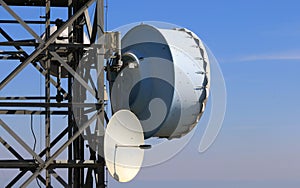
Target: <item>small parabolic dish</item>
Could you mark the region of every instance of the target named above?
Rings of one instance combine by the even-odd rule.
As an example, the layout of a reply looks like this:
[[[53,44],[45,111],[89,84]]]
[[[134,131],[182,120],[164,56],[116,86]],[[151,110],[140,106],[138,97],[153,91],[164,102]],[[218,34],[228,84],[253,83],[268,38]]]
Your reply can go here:
[[[144,136],[142,128],[140,122],[134,114],[128,110],[120,110],[113,115],[108,124],[105,132],[104,141],[104,152],[106,165],[111,176],[115,179],[120,182],[129,182],[136,176],[140,169],[143,161],[144,155],[144,150],[140,148],[144,143]]]

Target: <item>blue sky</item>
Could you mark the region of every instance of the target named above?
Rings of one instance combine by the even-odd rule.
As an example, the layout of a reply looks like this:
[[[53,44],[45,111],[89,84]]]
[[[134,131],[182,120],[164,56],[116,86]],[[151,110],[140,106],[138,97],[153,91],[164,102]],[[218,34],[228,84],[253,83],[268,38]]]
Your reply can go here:
[[[248,1],[237,0],[225,1],[200,1],[196,0],[176,1],[167,0],[161,1],[137,1],[133,0],[124,2],[109,1],[109,8],[108,27],[112,28],[132,22],[147,20],[163,21],[173,23],[192,30],[203,39],[219,61],[226,82],[227,94],[227,109],[224,124],[219,136],[213,146],[205,153],[199,154],[197,150],[203,130],[201,123],[188,146],[171,160],[159,166],[144,168],[133,182],[124,185],[112,182],[113,187],[160,187],[189,187],[228,188],[237,187],[241,188],[256,187],[260,188],[271,187],[300,187],[299,163],[300,119],[299,112],[300,76],[300,18],[298,1],[260,1],[256,0]]]
[[[299,148],[300,138],[300,87],[300,17],[299,10],[300,2],[295,0],[251,1],[234,0],[228,1],[213,1],[191,0],[181,1],[163,0],[141,1],[136,0],[124,1],[109,0],[108,21],[108,29],[110,30],[129,23],[141,21],[161,21],[173,23],[192,30],[203,39],[219,61],[226,82],[227,94],[227,109],[223,127],[216,141],[208,151],[202,154],[198,153],[198,148],[208,114],[206,113],[191,141],[184,150],[165,163],[152,167],[143,168],[136,178],[131,183],[121,184],[110,179],[109,185],[114,188],[140,187],[149,188],[155,187],[159,188],[168,187],[178,188],[183,186],[194,188],[200,187],[217,188],[245,188],[252,187],[261,188],[270,187],[277,188],[281,187],[295,188],[300,186],[300,152]],[[24,13],[24,16],[39,18],[37,13]],[[1,80],[5,73],[1,67]],[[31,75],[29,79],[40,79]],[[56,15],[61,15],[59,10]]]

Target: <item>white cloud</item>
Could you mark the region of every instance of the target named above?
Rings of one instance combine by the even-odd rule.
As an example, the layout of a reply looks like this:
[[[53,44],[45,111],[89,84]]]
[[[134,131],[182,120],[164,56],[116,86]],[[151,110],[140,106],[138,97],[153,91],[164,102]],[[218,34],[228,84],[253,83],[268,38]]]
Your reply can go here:
[[[278,52],[274,53],[258,54],[246,56],[242,57],[237,59],[237,61],[250,61],[267,60],[300,60],[300,50],[292,50],[294,51]]]

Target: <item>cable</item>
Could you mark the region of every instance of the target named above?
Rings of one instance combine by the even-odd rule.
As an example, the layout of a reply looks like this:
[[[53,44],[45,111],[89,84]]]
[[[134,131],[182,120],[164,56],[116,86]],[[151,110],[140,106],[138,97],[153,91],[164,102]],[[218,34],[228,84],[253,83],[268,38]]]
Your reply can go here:
[[[108,187],[109,180],[108,179],[108,170],[106,166],[105,168],[105,175],[106,173],[105,180],[105,186]]]
[[[40,126],[39,129],[40,127],[40,132],[39,145],[39,149],[41,152],[42,148],[42,143],[41,145],[42,141],[42,117],[40,116],[39,115],[40,119],[39,117],[40,122]],[[40,90],[40,96],[42,96],[42,86],[41,88],[42,82],[42,74],[40,74],[39,84]],[[42,7],[40,7],[40,16],[42,15]],[[42,26],[40,23],[40,35],[42,31]],[[42,18],[40,17],[40,21],[42,21]],[[41,98],[39,102],[42,102],[42,100]],[[40,112],[42,110],[41,106],[40,108]]]
[[[39,147],[39,151],[41,151],[41,144],[42,136],[41,121],[41,115],[40,118],[40,124],[39,129],[40,135],[39,142],[40,140]],[[40,86],[39,84],[40,88],[40,97],[42,94],[41,85],[42,79],[42,75],[41,73],[39,78]],[[38,178],[36,176],[35,180],[36,178],[36,184],[37,184],[39,188],[41,188],[41,186]],[[40,28],[39,34],[42,35],[42,26],[40,23],[39,27],[40,25],[39,30]],[[42,7],[40,7],[40,15],[41,17],[42,13]],[[31,115],[31,120],[32,118],[32,113]],[[40,21],[42,18],[40,17]],[[32,127],[34,126],[32,125],[31,125]],[[41,103],[41,98],[40,101]],[[41,108],[40,109],[41,111]]]
[[[33,125],[33,114],[31,114],[31,132],[33,136],[34,141],[33,150],[34,152],[36,148],[36,141],[37,143],[35,132],[34,134]]]
[[[31,114],[31,118],[30,123],[31,132],[33,136],[34,141],[33,150],[35,153],[36,147],[36,145],[37,141],[33,126],[33,114]],[[41,188],[41,186],[38,179],[36,178],[37,185]]]
[[[109,30],[108,29],[108,0],[106,0],[105,7],[105,31]]]

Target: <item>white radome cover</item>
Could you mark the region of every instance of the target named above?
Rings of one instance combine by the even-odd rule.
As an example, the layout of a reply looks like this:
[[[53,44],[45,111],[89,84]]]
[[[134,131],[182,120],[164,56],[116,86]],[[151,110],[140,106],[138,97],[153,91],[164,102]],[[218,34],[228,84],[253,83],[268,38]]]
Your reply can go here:
[[[166,52],[166,57],[170,56],[169,61],[173,63],[173,70],[157,69],[155,71],[148,69],[142,67],[148,63],[159,63],[163,64],[166,59],[161,59],[153,57],[146,58],[139,62],[139,70],[141,75],[146,74],[153,74],[153,77],[159,77],[164,74],[174,75],[173,83],[172,84],[175,88],[171,105],[164,121],[156,132],[150,137],[161,137],[170,139],[175,138],[179,138],[187,134],[195,127],[205,108],[209,92],[210,70],[208,56],[204,45],[200,39],[192,32],[186,29],[179,28],[167,29],[158,28],[154,26],[146,24],[141,24],[134,27],[126,33],[122,39],[122,47],[123,53],[134,53],[140,49],[142,49],[140,54],[135,54],[138,56],[147,56],[148,50],[152,57],[156,49],[150,46],[156,43],[164,44],[169,48]],[[124,100],[118,99],[118,101],[113,104],[114,109],[119,109],[126,108],[126,96],[119,96],[119,98],[125,97]],[[153,90],[153,88],[160,88],[158,87],[148,88],[149,92],[156,93],[163,92],[163,90]],[[174,118],[178,118],[180,114],[179,122],[174,123]],[[124,78],[124,84],[129,78]],[[121,88],[119,93],[125,93]],[[142,125],[145,130],[145,126],[142,121]],[[126,83],[129,85],[133,83]]]

